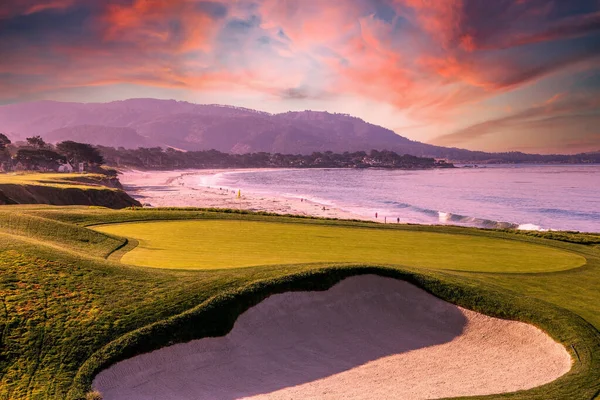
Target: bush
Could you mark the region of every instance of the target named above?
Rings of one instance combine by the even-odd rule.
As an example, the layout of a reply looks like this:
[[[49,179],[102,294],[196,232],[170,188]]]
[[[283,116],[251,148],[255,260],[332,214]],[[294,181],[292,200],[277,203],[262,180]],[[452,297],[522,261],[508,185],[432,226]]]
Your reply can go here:
[[[85,399],[88,400],[102,400],[103,398],[102,394],[98,391],[94,390],[87,393]]]

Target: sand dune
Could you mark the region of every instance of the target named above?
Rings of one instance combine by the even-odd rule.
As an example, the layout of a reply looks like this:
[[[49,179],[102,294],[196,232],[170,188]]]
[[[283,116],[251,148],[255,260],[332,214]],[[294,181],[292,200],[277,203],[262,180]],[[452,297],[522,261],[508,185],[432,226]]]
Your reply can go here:
[[[370,275],[347,278],[325,292],[291,292],[272,296],[241,315],[228,335],[217,338],[207,338],[168,347],[123,361],[101,372],[94,380],[93,387],[102,392],[105,400],[120,399],[140,400],[237,399],[425,399],[498,393],[531,388],[554,380],[570,370],[571,358],[564,348],[539,329],[523,323],[492,318],[447,303],[406,282]]]

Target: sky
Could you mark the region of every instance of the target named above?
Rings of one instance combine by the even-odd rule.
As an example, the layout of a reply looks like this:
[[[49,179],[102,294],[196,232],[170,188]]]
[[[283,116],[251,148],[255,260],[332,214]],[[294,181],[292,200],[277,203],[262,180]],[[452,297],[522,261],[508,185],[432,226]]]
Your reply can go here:
[[[145,97],[240,106],[275,113],[298,109],[348,113],[412,139],[439,145],[489,151],[521,151],[541,153],[572,153],[600,150],[600,0],[124,0],[1,0],[0,5],[0,105],[39,100],[99,102]]]

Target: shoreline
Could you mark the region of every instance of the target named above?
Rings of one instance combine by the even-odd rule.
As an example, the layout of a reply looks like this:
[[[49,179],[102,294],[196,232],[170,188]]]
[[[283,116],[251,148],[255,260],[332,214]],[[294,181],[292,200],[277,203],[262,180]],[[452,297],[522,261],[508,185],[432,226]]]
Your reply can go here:
[[[244,190],[238,198],[238,190],[234,188],[203,185],[200,178],[228,172],[250,172],[257,169],[208,169],[200,170],[147,171],[134,170],[122,171],[119,178],[126,192],[145,206],[158,207],[187,207],[210,208],[226,208],[284,214],[329,218],[362,220],[366,221],[381,222],[381,220],[350,212],[327,204],[304,198],[296,198],[253,192]]]
[[[280,193],[244,185],[244,179],[240,181],[241,187],[229,187],[224,185],[237,185],[236,179],[228,180],[219,179],[220,175],[258,172],[279,171],[279,168],[223,168],[219,169],[184,169],[163,171],[130,169],[120,171],[119,178],[126,192],[146,207],[183,207],[229,209],[271,213],[275,214],[347,220],[357,220],[391,224],[414,224],[471,227],[485,229],[509,229],[540,232],[575,231],[594,234],[594,231],[568,228],[554,228],[535,222],[508,222],[504,219],[490,219],[473,214],[436,211],[435,205],[425,209],[415,206],[407,206],[406,211],[388,209],[385,204],[378,204],[374,207],[357,207],[353,205],[337,204],[332,200],[298,192],[292,189],[289,193]],[[241,197],[237,196],[241,188]]]

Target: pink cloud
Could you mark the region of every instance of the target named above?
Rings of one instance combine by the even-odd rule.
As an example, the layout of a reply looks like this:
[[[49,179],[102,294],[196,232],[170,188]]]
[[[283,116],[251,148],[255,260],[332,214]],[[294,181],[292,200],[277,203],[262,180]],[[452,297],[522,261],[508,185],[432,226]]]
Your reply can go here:
[[[415,13],[417,19],[422,28],[436,39],[440,43],[445,47],[452,46],[460,34],[463,17],[463,0],[449,0],[445,1],[431,0],[392,0],[400,14],[405,14],[405,8],[412,9]]]
[[[260,14],[263,21],[262,26],[266,30],[282,28],[287,37],[291,39],[293,45],[305,50],[309,49],[314,46],[335,44],[346,36],[354,33],[358,30],[359,19],[366,10],[355,1],[351,0],[341,0],[333,2],[327,2],[316,0],[307,0],[300,2],[293,0],[263,0],[260,4]]]
[[[215,33],[221,24],[206,14],[195,10],[195,1],[179,0],[135,0],[130,4],[109,4],[102,18],[105,27],[104,40],[110,41],[135,43],[139,47],[159,46],[160,50],[167,48],[180,52],[186,52],[200,50],[209,51]],[[175,35],[170,24],[176,21],[182,29]]]
[[[501,0],[506,6],[491,17],[480,9],[469,9],[467,0],[388,0],[399,16],[381,19],[372,4],[365,0],[320,1],[316,0],[259,0],[254,8],[249,0],[217,1],[228,8],[226,17],[219,19],[201,11],[196,0],[133,0],[126,3],[94,2],[96,13],[86,23],[90,36],[40,44],[27,44],[23,38],[13,38],[11,57],[0,64],[0,73],[30,75],[35,83],[19,82],[1,95],[5,98],[56,88],[131,83],[153,87],[186,89],[196,91],[218,89],[225,92],[241,90],[282,98],[353,96],[389,104],[404,114],[421,121],[449,120],[469,110],[466,106],[538,81],[555,73],[590,61],[591,53],[580,53],[557,57],[550,63],[526,63],[504,50],[533,43],[583,35],[594,31],[598,23],[598,13],[546,21],[556,2]],[[77,4],[72,0],[37,1],[8,0],[13,5],[11,13],[29,14],[52,10],[61,11]],[[236,37],[235,44],[223,43],[228,21],[252,26]],[[8,9],[0,5],[0,15],[7,15]],[[252,25],[253,17],[261,23]]]

